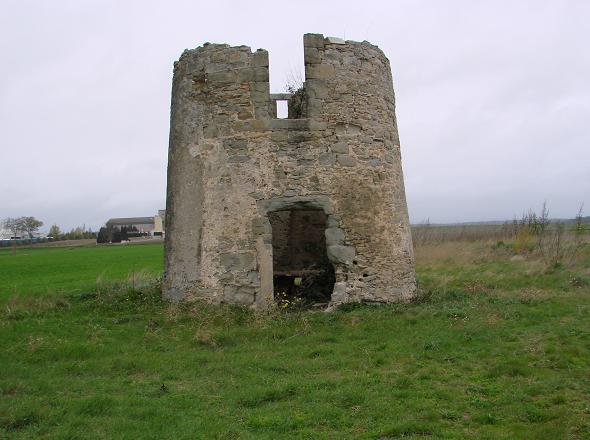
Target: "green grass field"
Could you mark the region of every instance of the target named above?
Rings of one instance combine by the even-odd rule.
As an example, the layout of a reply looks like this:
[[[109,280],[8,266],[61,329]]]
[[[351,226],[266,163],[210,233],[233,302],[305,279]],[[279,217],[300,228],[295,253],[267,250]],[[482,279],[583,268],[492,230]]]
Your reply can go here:
[[[508,252],[485,243],[449,243],[416,249],[421,295],[416,303],[385,306],[346,306],[333,313],[307,311],[256,313],[236,307],[197,304],[172,305],[160,300],[158,289],[144,274],[161,271],[162,246],[97,247],[78,249],[23,250],[15,257],[0,251],[0,280],[2,284],[0,406],[0,432],[6,438],[285,439],[395,439],[399,438],[494,439],[590,439],[590,249],[586,248],[575,266],[547,271],[536,258],[514,261]],[[113,284],[103,280],[121,279],[144,268],[131,289],[128,283]]]
[[[0,249],[0,299],[12,296],[54,294],[60,292],[80,292],[95,288],[97,281],[122,279],[134,271],[138,272],[161,273],[163,261],[163,248],[161,243],[151,244],[119,246],[94,245],[86,247],[47,247],[19,248],[14,256],[9,248]]]

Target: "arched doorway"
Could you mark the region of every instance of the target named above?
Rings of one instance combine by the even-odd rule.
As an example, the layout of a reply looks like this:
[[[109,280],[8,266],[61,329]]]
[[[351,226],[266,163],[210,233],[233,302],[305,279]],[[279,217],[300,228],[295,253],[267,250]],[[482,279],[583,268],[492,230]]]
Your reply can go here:
[[[273,277],[274,293],[275,298],[297,299],[307,304],[329,303],[334,288],[335,278],[334,267],[328,258],[326,244],[325,232],[327,221],[327,214],[321,209],[305,207],[301,209],[295,208],[272,211],[267,214],[272,230]]]

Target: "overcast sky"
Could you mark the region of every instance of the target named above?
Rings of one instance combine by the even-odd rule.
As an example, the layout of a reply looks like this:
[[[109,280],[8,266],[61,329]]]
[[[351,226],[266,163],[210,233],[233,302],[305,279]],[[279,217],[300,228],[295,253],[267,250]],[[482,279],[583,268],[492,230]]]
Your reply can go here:
[[[148,216],[165,206],[165,197],[171,80],[173,63],[183,51],[209,41],[269,49],[272,91],[282,91],[289,74],[303,71],[302,35],[308,31],[376,44],[387,54],[392,67],[408,203],[411,221],[445,222],[508,219],[547,201],[552,217],[573,217],[582,202],[590,212],[590,1],[415,1],[213,1],[48,1],[2,0],[0,14],[0,217],[31,215],[66,229],[83,224],[96,228],[111,217]]]

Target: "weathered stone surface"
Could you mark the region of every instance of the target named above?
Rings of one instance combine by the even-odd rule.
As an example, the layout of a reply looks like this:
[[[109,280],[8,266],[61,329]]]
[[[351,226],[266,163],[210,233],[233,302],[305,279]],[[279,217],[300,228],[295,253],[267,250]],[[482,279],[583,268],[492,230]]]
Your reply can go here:
[[[262,217],[257,217],[259,218],[254,218],[252,221],[252,231],[256,237],[257,236],[263,234],[268,234],[272,233],[270,225],[267,219]]]
[[[338,245],[343,243],[345,236],[343,229],[331,227],[333,228],[328,228],[325,230],[326,240],[326,244],[329,245]]]
[[[335,162],[335,155],[331,153],[321,153],[319,157],[318,161],[320,165],[329,166],[334,164]]]
[[[308,79],[306,82],[306,91],[309,98],[318,99],[325,99],[328,95],[329,90],[324,80],[314,79]]]
[[[346,293],[347,291],[347,287],[346,283],[342,282],[337,282],[334,286],[334,290],[332,296],[332,301],[337,304],[347,302],[347,297]]]
[[[243,271],[253,269],[255,268],[255,257],[253,253],[222,253],[220,256],[220,263],[226,270],[231,271]]]
[[[335,66],[328,64],[310,64],[306,66],[306,78],[315,79],[324,79],[331,78],[335,76]]]
[[[339,154],[337,157],[337,162],[341,165],[347,167],[353,167],[357,164],[355,158],[347,154]]]
[[[345,44],[346,42],[342,38],[334,37],[326,37],[326,39],[327,43],[332,44]]]
[[[317,48],[313,47],[308,47],[306,51],[305,52],[305,63],[313,64],[320,63],[321,61],[321,53]]]
[[[253,65],[256,67],[268,67],[269,65],[269,56],[267,51],[262,49],[258,49],[252,56],[253,61]]]
[[[255,294],[256,290],[252,287],[229,285],[224,286],[224,291],[223,298],[224,302],[235,303],[245,305],[252,305],[255,300]]]
[[[321,34],[305,34],[304,37],[304,48],[312,47],[323,48],[324,46],[324,36]]]
[[[338,263],[348,264],[352,263],[356,254],[354,247],[350,246],[338,245],[331,245],[327,247],[328,256],[331,261]]]
[[[224,70],[225,71],[211,72],[208,76],[208,81],[215,83],[235,83],[238,77],[238,71]]]
[[[331,150],[336,153],[344,154],[348,154],[349,152],[349,148],[348,143],[340,141],[342,142],[338,142],[331,146]]]
[[[250,158],[248,156],[244,155],[233,155],[229,157],[228,158],[227,162],[230,163],[243,163],[249,161]]]
[[[403,183],[391,74],[388,60],[376,46],[307,33],[304,37],[305,89],[297,119],[277,119],[268,81],[268,52],[261,50],[252,53],[249,47],[211,44],[184,52],[174,68],[168,174],[164,294],[169,299],[201,298],[214,302],[232,302],[263,309],[273,305],[273,233],[268,217],[282,211],[304,210],[325,212],[325,251],[334,269],[336,280],[331,298],[332,304],[354,301],[382,302],[405,301],[415,293],[412,246]]]

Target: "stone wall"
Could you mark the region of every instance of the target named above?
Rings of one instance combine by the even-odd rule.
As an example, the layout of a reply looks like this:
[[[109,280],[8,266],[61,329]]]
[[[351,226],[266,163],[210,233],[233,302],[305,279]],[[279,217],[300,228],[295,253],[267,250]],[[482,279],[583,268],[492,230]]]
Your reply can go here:
[[[235,302],[262,308],[272,305],[273,291],[272,231],[267,213],[284,210],[323,210],[327,217],[326,241],[327,252],[337,275],[331,303],[355,301],[386,302],[409,299],[416,290],[411,240],[403,182],[390,67],[387,59],[377,47],[370,44],[327,38],[317,34],[305,34],[304,39],[305,75],[304,117],[297,119],[276,119],[268,84],[268,53],[262,49],[252,53],[249,47],[211,44],[184,52],[174,68],[167,194],[164,296],[175,299],[202,298],[215,302]]]

